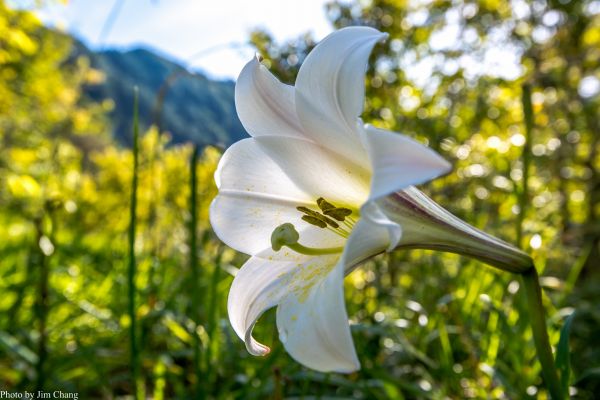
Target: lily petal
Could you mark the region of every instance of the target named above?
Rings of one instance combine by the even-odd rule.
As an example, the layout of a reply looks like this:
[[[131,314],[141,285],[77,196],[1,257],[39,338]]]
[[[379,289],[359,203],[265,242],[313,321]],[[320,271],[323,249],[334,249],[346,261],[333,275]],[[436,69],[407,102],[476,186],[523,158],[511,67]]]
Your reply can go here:
[[[344,301],[343,285],[344,271],[341,264],[336,265],[332,270],[318,265],[306,266],[306,270],[295,276],[295,280],[299,279],[303,282],[295,292],[282,301],[277,310],[277,324],[281,341],[289,354],[297,361],[310,368],[323,372],[339,372],[348,373],[358,370],[360,366],[353,343]]]
[[[281,167],[269,157],[255,139],[249,138],[235,143],[226,150],[219,162],[215,175],[215,181],[219,191],[223,190],[227,191],[234,190],[242,192],[258,192],[280,198],[301,202],[312,201],[311,197],[294,183]]]
[[[271,351],[268,347],[256,341],[252,336],[252,330],[259,317],[268,309],[278,304],[287,293],[287,287],[282,284],[297,267],[297,263],[289,261],[285,262],[269,261],[252,256],[242,267],[236,275],[229,292],[228,301],[228,314],[233,328],[240,338],[245,341],[248,351],[254,355],[264,355]]]
[[[281,341],[294,358],[308,367],[322,371],[350,372],[359,368],[350,332],[343,296],[343,270],[335,266],[340,255],[315,257],[304,263],[268,261],[254,257],[250,258],[242,267],[233,281],[228,298],[228,312],[231,323],[236,333],[245,341],[248,351],[254,355],[266,355],[271,349],[253,338],[252,331],[257,320],[268,309],[278,305],[277,318]]]
[[[403,233],[402,226],[389,218],[383,211],[375,201],[369,201],[361,208],[361,214],[363,217],[363,221],[366,225],[364,229],[365,233],[364,236],[368,236],[372,231],[374,237],[376,231],[380,236],[383,229],[387,232],[387,243],[388,245],[386,251],[392,251],[400,242]],[[379,245],[383,247],[384,240],[379,240]],[[357,231],[357,239],[360,235],[361,231]],[[370,240],[374,241],[375,237],[370,238]],[[374,243],[372,247],[376,247]]]
[[[336,247],[343,245],[343,238],[327,230],[312,226],[301,220],[302,213],[296,210],[297,206],[314,206],[315,198],[302,191],[263,150],[255,139],[244,139],[231,146],[222,157],[215,175],[215,179],[219,188],[219,194],[212,202],[210,210],[210,222],[217,236],[229,246],[241,252],[266,258],[303,261],[306,257],[290,251],[273,252],[269,250],[271,234],[276,227],[284,223],[293,223],[302,237],[302,243],[307,246]]]
[[[270,263],[271,265],[265,266],[265,260],[254,257],[248,260],[237,273],[230,289],[228,299],[228,315],[232,326],[237,335],[246,343],[247,350],[253,355],[266,355],[271,351],[268,347],[256,341],[252,336],[252,330],[259,317],[267,310],[277,304],[278,296],[271,296],[276,291],[280,296],[279,286],[273,283],[273,275],[266,271],[288,272],[293,266],[288,263]]]
[[[235,85],[235,102],[238,115],[242,124],[251,136],[270,135],[276,135],[296,137],[303,137],[302,128],[295,111],[295,100],[294,87],[282,83],[265,68],[255,57],[242,70]]]
[[[313,195],[313,204],[317,198],[322,197],[339,205],[349,205],[357,208],[365,202],[368,196],[370,173],[348,159],[326,149],[313,142],[306,140],[286,137],[262,136],[255,139],[264,151],[289,177],[297,186],[305,192]]]
[[[431,149],[404,135],[366,125],[364,139],[369,155],[373,172],[371,183],[370,199],[376,199],[405,188],[411,185],[422,183],[445,173],[451,169],[451,164]]]
[[[357,265],[373,256],[392,249],[397,246],[402,236],[402,229],[400,225],[390,220],[379,208],[374,202],[367,202],[361,209],[361,218],[355,226],[346,244],[342,258],[346,274],[352,271]]]
[[[348,27],[330,34],[311,51],[301,66],[296,82],[296,93],[295,97],[297,114],[307,136],[330,149],[358,162],[367,160],[357,130],[357,120],[362,112],[364,104],[364,77],[370,52],[375,44],[388,36],[370,27]]]

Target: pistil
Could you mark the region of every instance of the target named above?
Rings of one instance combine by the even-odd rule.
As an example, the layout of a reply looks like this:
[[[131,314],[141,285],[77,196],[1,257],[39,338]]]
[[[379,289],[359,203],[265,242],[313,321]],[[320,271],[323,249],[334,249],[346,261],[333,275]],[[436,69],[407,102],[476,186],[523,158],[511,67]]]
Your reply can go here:
[[[322,248],[316,248],[308,247],[298,243],[299,234],[292,223],[286,223],[276,227],[271,236],[272,249],[275,251],[279,251],[284,246],[289,248],[300,254],[315,256],[316,255],[323,255],[340,253],[343,251],[343,247]]]

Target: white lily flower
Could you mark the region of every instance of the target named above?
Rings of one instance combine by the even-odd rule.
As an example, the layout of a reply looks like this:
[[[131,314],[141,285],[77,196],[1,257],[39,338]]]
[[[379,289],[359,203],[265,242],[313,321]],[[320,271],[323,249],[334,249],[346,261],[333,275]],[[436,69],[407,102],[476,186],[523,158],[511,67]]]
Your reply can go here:
[[[210,216],[215,233],[230,247],[252,256],[243,266],[235,278],[230,291],[228,305],[229,316],[236,333],[245,340],[248,351],[255,355],[266,355],[270,349],[252,338],[253,325],[264,311],[277,305],[277,323],[281,341],[291,356],[304,365],[320,371],[350,372],[359,369],[359,364],[353,344],[344,302],[343,281],[345,273],[361,262],[383,251],[394,249],[402,236],[402,227],[384,215],[377,204],[378,199],[414,184],[424,182],[448,171],[451,166],[435,152],[405,136],[364,125],[359,117],[362,112],[364,99],[364,75],[371,49],[387,36],[371,27],[349,27],[331,34],[315,47],[302,64],[294,87],[282,84],[255,58],[247,64],[238,78],[235,95],[237,112],[244,126],[252,137],[236,143],[224,153],[215,176],[219,193],[211,205]]]
[[[251,354],[266,355],[270,349],[252,338],[252,330],[258,318],[269,308],[277,306],[277,324],[281,341],[290,355],[305,366],[321,371],[351,372],[360,368],[352,340],[344,302],[343,279],[356,265],[377,254],[397,248],[430,248],[470,255],[502,268],[529,258],[516,249],[469,226],[451,215],[411,186],[436,177],[450,170],[450,164],[433,151],[403,135],[364,125],[360,118],[364,100],[364,75],[371,49],[387,35],[369,27],[349,27],[333,33],[316,46],[301,66],[295,86],[282,85],[256,58],[246,65],[238,78],[235,95],[237,113],[251,138],[235,143],[224,153],[215,176],[219,193],[211,205],[210,219],[216,233],[228,246],[252,256],[236,275],[229,294],[228,310],[231,323]]]

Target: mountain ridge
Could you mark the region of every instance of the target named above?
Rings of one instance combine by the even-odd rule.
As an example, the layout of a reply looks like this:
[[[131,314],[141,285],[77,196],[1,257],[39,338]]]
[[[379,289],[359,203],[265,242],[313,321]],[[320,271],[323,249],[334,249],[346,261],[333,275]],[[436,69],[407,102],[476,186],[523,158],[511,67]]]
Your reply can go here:
[[[161,131],[170,133],[173,143],[193,142],[202,146],[211,145],[225,147],[247,136],[237,116],[234,100],[234,82],[229,80],[213,80],[199,72],[189,71],[177,63],[164,57],[149,49],[141,47],[126,49],[111,49],[92,51],[81,42],[75,41],[74,57],[84,56],[88,58],[93,68],[102,72],[105,78],[100,82],[86,85],[83,89],[84,95],[97,102],[113,100],[114,106],[109,115],[114,137],[122,143],[130,146],[133,121],[134,86],[139,90],[139,121],[142,129],[146,129],[153,125],[159,125]]]

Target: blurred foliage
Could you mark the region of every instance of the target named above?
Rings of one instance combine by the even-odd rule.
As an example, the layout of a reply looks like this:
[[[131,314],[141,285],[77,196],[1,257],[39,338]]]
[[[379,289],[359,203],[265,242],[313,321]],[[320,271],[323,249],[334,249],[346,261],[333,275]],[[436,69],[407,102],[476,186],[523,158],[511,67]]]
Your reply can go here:
[[[577,308],[572,327],[572,393],[574,398],[591,399],[600,392],[600,300],[598,199],[600,195],[599,158],[600,3],[596,1],[371,1],[329,3],[327,12],[335,27],[365,23],[391,34],[385,44],[376,47],[367,77],[365,121],[410,135],[430,145],[456,164],[453,173],[425,187],[435,200],[474,225],[514,243],[522,235],[522,247],[534,255],[545,288],[551,341],[555,346],[565,317]],[[350,375],[316,373],[293,362],[278,341],[273,312],[266,313],[256,328],[256,336],[272,344],[273,352],[264,359],[250,356],[227,322],[226,301],[231,276],[246,258],[222,246],[210,231],[207,214],[215,189],[212,178],[220,152],[206,147],[198,166],[199,256],[201,272],[196,283],[189,268],[189,145],[169,146],[169,137],[151,128],[141,140],[137,251],[138,257],[138,308],[143,388],[150,398],[190,398],[199,379],[203,398],[284,398],[433,399],[458,398],[546,398],[518,278],[454,255],[422,251],[399,252],[371,261],[347,278],[347,304],[362,370]],[[98,73],[85,55],[73,56],[73,44],[68,37],[45,29],[30,12],[9,10],[0,0],[0,292],[0,389],[15,391],[35,389],[78,391],[81,398],[119,398],[133,395],[129,367],[127,299],[127,232],[132,153],[107,135],[111,104],[86,100],[82,88],[98,82]],[[266,32],[254,32],[251,38],[267,65],[286,82],[292,83],[300,64],[315,43],[308,35],[286,44],[275,43]],[[532,86],[535,121],[530,153],[531,171],[527,208],[520,211],[518,199],[522,189],[524,130],[520,99],[522,83]],[[201,310],[192,310],[192,291],[201,288]],[[193,367],[195,337],[199,337],[200,368]]]

